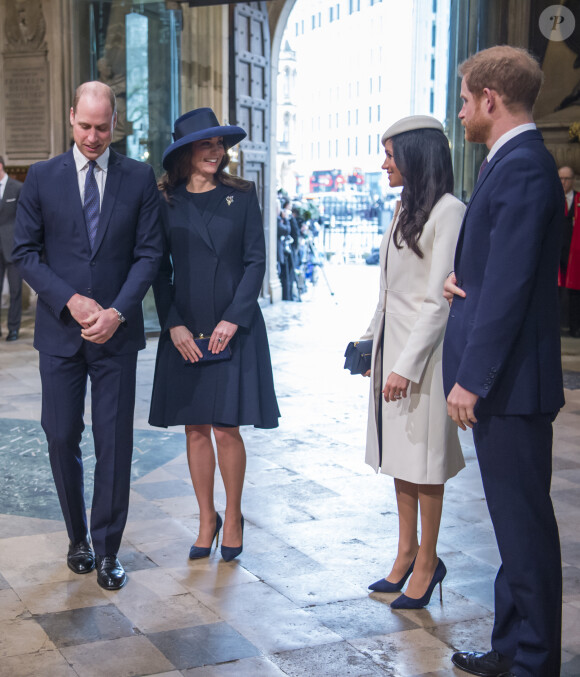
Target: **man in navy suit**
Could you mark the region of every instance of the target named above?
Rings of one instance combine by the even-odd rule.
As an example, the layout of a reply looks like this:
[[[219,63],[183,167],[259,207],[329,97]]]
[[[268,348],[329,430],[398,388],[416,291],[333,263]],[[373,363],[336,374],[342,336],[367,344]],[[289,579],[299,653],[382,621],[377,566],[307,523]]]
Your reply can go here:
[[[96,567],[99,586],[115,591],[126,583],[126,574],[117,557],[128,510],[132,449],[137,351],[146,346],[141,302],[156,274],[162,251],[156,181],[151,167],[115,153],[109,147],[116,122],[115,95],[106,84],[91,81],[78,87],[70,114],[75,146],[63,155],[31,166],[23,186],[16,218],[13,258],[24,278],[38,294],[34,344],[38,351],[42,391],[42,425],[47,437],[51,466],[70,541],[67,562],[73,572],[84,575]],[[91,381],[92,424],[96,461],[89,535],[85,506],[81,442],[87,378]]]
[[[4,169],[4,159],[0,155],[0,297],[2,292],[4,276],[7,277],[10,295],[10,299],[7,322],[8,330],[7,341],[14,341],[18,339],[22,312],[22,279],[11,259],[14,238],[13,231],[17,205],[22,184],[8,176]]]
[[[446,280],[444,295],[452,303],[444,343],[443,368],[449,415],[463,429],[472,428],[484,489],[502,561],[495,583],[495,615],[490,652],[457,652],[451,661],[466,672],[482,676],[555,677],[560,674],[562,573],[558,530],[550,496],[553,420],[564,403],[561,366],[558,293],[557,283],[564,207],[563,194],[556,166],[532,120],[532,108],[543,80],[539,65],[527,51],[500,45],[475,54],[460,66],[463,106],[459,114],[468,141],[485,144],[489,151],[465,214],[457,246],[454,272]]]

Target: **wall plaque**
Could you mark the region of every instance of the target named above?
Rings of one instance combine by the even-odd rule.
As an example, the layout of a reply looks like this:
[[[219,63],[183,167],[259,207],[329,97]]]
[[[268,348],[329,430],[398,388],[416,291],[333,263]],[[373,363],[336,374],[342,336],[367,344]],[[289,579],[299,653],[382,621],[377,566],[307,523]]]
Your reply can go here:
[[[5,143],[6,153],[13,161],[36,160],[48,158],[50,151],[48,64],[45,53],[25,55],[21,53],[16,56],[5,54],[4,63],[4,86],[2,90],[3,99]]]

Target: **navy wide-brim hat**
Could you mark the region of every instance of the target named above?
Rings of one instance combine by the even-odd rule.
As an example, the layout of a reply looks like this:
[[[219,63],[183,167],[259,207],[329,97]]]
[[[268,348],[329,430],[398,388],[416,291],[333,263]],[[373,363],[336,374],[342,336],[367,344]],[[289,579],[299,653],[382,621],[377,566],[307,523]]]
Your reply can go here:
[[[163,153],[162,162],[164,169],[168,170],[171,162],[171,156],[175,151],[183,146],[199,140],[217,137],[223,137],[226,147],[230,148],[245,138],[248,134],[239,126],[220,126],[218,119],[211,108],[203,107],[188,112],[179,117],[175,122],[173,136],[174,141]]]

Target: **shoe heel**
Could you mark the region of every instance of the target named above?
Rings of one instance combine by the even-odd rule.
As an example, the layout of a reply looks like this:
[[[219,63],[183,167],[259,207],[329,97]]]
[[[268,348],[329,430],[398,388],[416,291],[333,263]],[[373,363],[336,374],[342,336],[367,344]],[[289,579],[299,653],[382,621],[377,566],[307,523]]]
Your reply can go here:
[[[243,538],[244,524],[244,520],[243,515],[241,519],[242,538],[242,542],[241,546],[237,547],[224,546],[222,540],[221,552],[222,558],[227,562],[231,561],[235,558],[240,555],[243,549]]]
[[[442,580],[439,584],[440,600],[441,604],[443,600],[442,595]]]

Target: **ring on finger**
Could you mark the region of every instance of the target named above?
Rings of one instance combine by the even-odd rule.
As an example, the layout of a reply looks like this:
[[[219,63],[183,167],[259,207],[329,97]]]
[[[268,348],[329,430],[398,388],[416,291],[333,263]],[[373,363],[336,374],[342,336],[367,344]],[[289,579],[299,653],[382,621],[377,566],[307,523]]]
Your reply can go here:
[[[218,338],[218,343],[222,343],[223,341],[223,339],[222,338]]]

